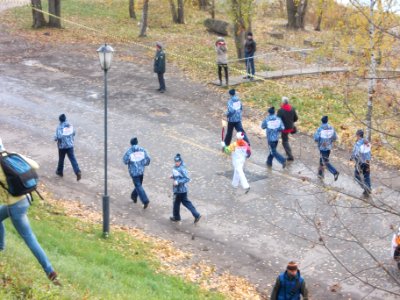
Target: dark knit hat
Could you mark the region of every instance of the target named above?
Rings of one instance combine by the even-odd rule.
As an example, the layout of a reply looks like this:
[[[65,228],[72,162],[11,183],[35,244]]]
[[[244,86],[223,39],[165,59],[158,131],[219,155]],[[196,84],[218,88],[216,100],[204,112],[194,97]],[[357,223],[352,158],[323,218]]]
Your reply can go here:
[[[253,36],[253,33],[252,32],[248,32],[247,35],[248,36]]]
[[[133,147],[133,145],[137,145],[138,144],[138,140],[137,137],[133,137],[130,141],[130,143]]]
[[[321,118],[321,122],[324,124],[328,123],[328,116],[324,116]]]
[[[235,89],[230,89],[229,92],[230,95],[234,96],[236,92]]]
[[[268,113],[272,115],[273,114],[275,114],[275,107],[273,106],[268,109]]]
[[[360,130],[357,130],[356,135],[362,137],[362,139],[364,135],[364,131],[362,129],[358,129]]]
[[[181,155],[178,153],[177,153],[174,158],[174,161],[177,162],[181,162],[182,160]]]
[[[65,122],[66,120],[66,115],[65,114],[61,114],[59,117],[59,121],[61,122]]]

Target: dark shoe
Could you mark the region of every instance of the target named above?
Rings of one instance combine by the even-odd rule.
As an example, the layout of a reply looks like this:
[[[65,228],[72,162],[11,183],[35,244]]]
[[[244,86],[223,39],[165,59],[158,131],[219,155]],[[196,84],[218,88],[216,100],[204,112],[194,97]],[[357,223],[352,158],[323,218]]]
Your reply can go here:
[[[56,173],[55,171],[56,175],[60,176],[58,177],[63,177],[63,173],[59,173],[57,170]]]
[[[79,172],[75,175],[77,176],[77,181],[80,181],[81,179],[81,172]]]
[[[159,92],[161,93],[163,93],[167,90],[163,89],[160,89]]]
[[[287,161],[294,161],[294,158],[293,157],[289,157],[288,156]]]
[[[249,79],[251,77],[249,76],[244,76],[243,79]]]
[[[162,88],[158,88],[157,90],[156,88],[156,91],[160,91],[161,89]]]
[[[320,173],[318,173],[318,178],[320,179],[324,179],[324,174]]]
[[[198,216],[198,217],[194,219],[194,224],[196,224],[200,221],[201,217],[201,215]]]
[[[266,161],[266,165],[268,168],[272,168],[272,164],[270,164],[267,162]]]
[[[253,76],[249,78],[251,80],[249,81],[254,81],[254,76]]]
[[[282,164],[282,168],[285,169],[287,164],[285,160]]]
[[[149,205],[150,202],[147,202],[147,203],[143,205],[143,209],[146,209]]]
[[[249,186],[246,190],[245,188],[245,194],[246,194],[250,191],[250,187]]]
[[[134,197],[132,192],[131,196],[131,200],[132,199],[134,203],[137,203],[137,197]]]
[[[178,222],[181,220],[175,219],[172,215],[170,218],[170,221],[174,222]]]
[[[54,285],[61,286],[61,284],[58,279],[57,273],[54,271],[48,274],[48,279],[53,282]]]
[[[334,181],[338,181],[337,180],[339,176],[339,172],[338,172],[334,174]]]

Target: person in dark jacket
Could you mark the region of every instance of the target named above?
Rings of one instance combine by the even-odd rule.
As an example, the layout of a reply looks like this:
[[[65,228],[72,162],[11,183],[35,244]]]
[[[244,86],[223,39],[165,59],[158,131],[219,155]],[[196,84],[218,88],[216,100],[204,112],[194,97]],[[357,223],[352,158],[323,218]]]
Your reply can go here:
[[[138,139],[135,137],[130,140],[131,147],[126,151],[123,157],[124,164],[128,165],[128,170],[134,184],[134,188],[131,194],[131,198],[135,204],[137,201],[138,196],[143,204],[143,208],[146,209],[149,204],[149,200],[145,191],[142,186],[144,174],[145,167],[150,164],[150,158],[147,152],[144,148],[138,146]]]
[[[252,32],[248,32],[246,41],[244,46],[244,50],[246,67],[247,76],[243,78],[247,79],[254,80],[255,70],[254,60],[254,56],[256,51],[256,42],[253,40],[253,36]]]
[[[186,167],[179,153],[174,156],[175,165],[172,171],[172,175],[170,177],[173,181],[173,192],[174,196],[173,209],[173,216],[169,217],[172,222],[177,222],[181,221],[180,210],[180,204],[184,205],[192,214],[194,218],[194,224],[198,223],[201,218],[201,216],[187,196],[188,189],[186,184],[190,181]]]
[[[288,263],[286,271],[281,273],[276,280],[271,296],[271,300],[300,300],[302,295],[304,300],[308,300],[308,291],[305,284],[304,278],[300,275],[300,271],[298,269],[297,263],[292,261]]]
[[[65,156],[67,155],[70,161],[78,182],[81,178],[82,174],[75,156],[74,151],[74,138],[76,133],[74,127],[68,122],[65,114],[61,114],[59,117],[59,121],[60,123],[57,128],[57,129],[53,140],[57,142],[59,158],[56,173],[58,176],[63,177],[64,165]]]
[[[282,144],[284,148],[287,155],[287,161],[293,161],[294,159],[291,148],[289,144],[289,135],[290,133],[294,133],[296,131],[294,122],[295,123],[298,119],[298,117],[295,108],[290,105],[289,103],[289,99],[286,97],[282,97],[282,102],[281,107],[278,111],[277,116],[281,118],[283,122],[285,128],[281,133],[282,140]]]
[[[154,72],[157,73],[160,86],[158,90],[160,93],[164,93],[166,90],[164,75],[166,68],[166,58],[164,50],[162,45],[159,41],[156,44],[156,52],[154,60]]]

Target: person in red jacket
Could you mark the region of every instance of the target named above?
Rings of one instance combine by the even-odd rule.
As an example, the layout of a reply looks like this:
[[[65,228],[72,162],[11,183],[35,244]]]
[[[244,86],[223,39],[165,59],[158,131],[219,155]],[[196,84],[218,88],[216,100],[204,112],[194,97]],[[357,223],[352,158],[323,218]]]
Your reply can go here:
[[[289,135],[290,133],[294,133],[296,132],[296,128],[294,123],[298,120],[298,117],[295,108],[290,105],[289,103],[289,99],[286,97],[282,97],[282,102],[281,107],[278,111],[277,116],[281,118],[283,122],[285,128],[281,133],[282,140],[282,144],[284,148],[287,155],[287,161],[293,161],[294,159],[291,148],[289,144]]]

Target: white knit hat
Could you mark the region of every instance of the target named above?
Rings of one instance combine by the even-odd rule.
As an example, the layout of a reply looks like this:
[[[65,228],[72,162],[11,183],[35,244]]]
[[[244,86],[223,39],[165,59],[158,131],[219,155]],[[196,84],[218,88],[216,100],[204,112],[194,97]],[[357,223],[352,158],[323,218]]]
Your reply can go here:
[[[288,97],[284,96],[282,98],[282,103],[284,104],[288,104],[289,102],[289,101]]]
[[[238,132],[237,131],[236,138],[241,140],[242,139],[244,138],[244,133],[242,132]]]
[[[0,152],[6,151],[5,150],[1,137],[0,139]]]

